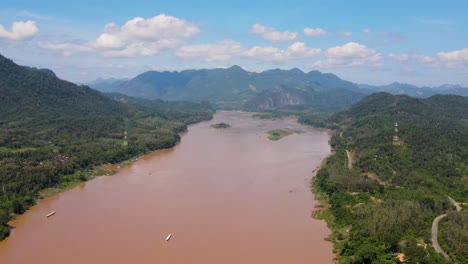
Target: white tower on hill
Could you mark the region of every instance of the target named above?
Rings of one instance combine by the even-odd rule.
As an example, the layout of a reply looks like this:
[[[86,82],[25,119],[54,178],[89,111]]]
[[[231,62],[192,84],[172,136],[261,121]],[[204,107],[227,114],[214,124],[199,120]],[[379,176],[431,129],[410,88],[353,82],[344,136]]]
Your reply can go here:
[[[396,121],[395,126],[393,140],[394,142],[399,141],[399,133],[398,128],[398,124]]]

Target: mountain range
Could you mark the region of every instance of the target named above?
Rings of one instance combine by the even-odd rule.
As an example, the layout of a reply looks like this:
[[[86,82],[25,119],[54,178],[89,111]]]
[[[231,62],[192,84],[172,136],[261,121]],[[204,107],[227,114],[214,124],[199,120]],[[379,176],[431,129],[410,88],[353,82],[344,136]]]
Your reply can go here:
[[[293,105],[307,105],[318,110],[339,110],[354,104],[367,95],[382,91],[394,94],[407,94],[414,97],[429,97],[435,94],[454,94],[468,96],[468,89],[457,85],[444,85],[437,87],[418,87],[410,84],[394,83],[383,86],[374,86],[363,84],[358,84],[344,80],[333,74],[316,71],[304,72],[296,68],[289,70],[274,69],[265,71],[259,73],[247,71],[237,65],[227,68],[176,71],[170,72],[147,71],[129,80],[114,79],[110,80],[97,80],[87,85],[102,92],[110,92],[119,93],[136,97],[171,100],[208,101],[222,109],[235,109],[262,110],[278,108]]]

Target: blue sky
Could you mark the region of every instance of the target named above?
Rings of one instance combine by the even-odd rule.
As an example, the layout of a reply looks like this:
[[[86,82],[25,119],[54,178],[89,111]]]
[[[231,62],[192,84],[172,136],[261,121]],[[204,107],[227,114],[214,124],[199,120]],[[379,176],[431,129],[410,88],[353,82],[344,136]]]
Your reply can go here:
[[[357,83],[386,84],[394,81],[433,86],[446,83],[468,85],[468,5],[467,1],[284,1],[277,3],[271,1],[249,1],[239,0],[228,3],[223,1],[75,1],[17,1],[3,0],[0,5],[0,53],[24,65],[49,68],[55,71],[59,77],[76,82],[86,82],[101,77],[130,78],[149,70],[175,70],[226,67],[236,64],[250,71],[261,71],[273,68],[289,69],[297,67],[304,71],[317,70],[334,73],[343,78]]]

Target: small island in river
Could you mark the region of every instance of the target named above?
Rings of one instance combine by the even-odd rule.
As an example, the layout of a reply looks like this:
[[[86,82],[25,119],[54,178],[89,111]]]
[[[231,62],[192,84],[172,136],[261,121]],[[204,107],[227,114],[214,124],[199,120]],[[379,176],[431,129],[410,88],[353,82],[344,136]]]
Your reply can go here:
[[[269,136],[267,137],[271,140],[276,141],[282,139],[282,138],[295,133],[305,133],[302,131],[298,130],[294,130],[286,128],[284,129],[275,129],[268,131]]]
[[[226,123],[221,123],[223,122],[211,125],[212,128],[221,129],[228,128],[232,126]]]

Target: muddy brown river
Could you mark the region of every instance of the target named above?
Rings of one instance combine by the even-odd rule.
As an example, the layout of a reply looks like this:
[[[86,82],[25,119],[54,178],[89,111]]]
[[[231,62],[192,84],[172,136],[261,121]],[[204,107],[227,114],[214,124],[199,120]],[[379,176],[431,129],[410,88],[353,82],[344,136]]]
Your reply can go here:
[[[313,172],[330,152],[327,133],[299,125],[294,119],[272,120],[261,120],[252,118],[250,113],[236,112],[218,112],[213,120],[189,126],[189,132],[183,135],[181,143],[169,150],[156,151],[123,168],[116,175],[98,177],[73,189],[43,200],[9,224],[16,227],[9,238],[0,243],[0,264],[62,264],[107,263],[111,264],[130,263],[216,264],[333,263],[332,244],[323,240],[329,233],[325,222],[313,219],[311,215],[315,204],[309,185]],[[290,128],[306,132],[290,135],[278,141],[268,140],[266,131],[278,128]],[[209,125],[219,122],[229,123],[233,127],[226,129],[214,129]],[[50,219],[44,216],[52,211],[57,211]],[[168,233],[173,235],[169,242],[164,241]]]

